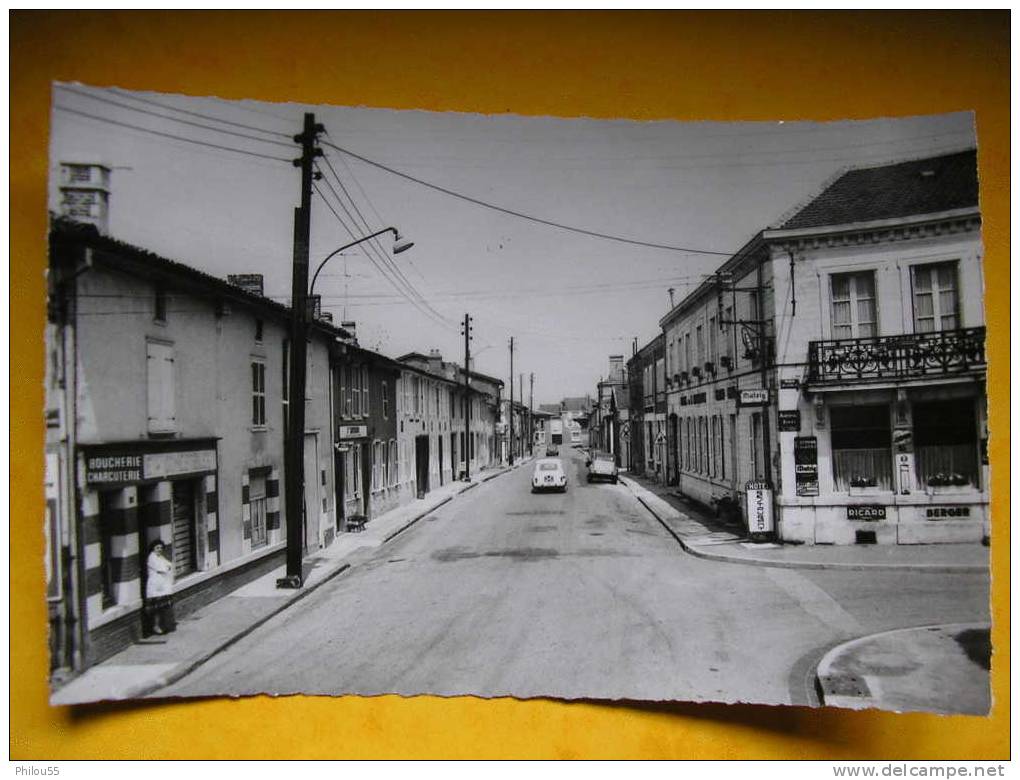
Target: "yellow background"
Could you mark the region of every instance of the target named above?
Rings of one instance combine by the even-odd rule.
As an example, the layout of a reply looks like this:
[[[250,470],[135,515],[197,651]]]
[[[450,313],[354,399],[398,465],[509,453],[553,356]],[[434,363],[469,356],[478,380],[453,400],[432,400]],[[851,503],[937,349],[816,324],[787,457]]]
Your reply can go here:
[[[11,552],[11,758],[310,757],[994,758],[1008,757],[1009,683],[1008,325],[1009,13],[584,12],[140,13],[12,12],[11,17]],[[991,719],[718,705],[572,703],[461,698],[266,698],[49,708],[43,575],[42,407],[47,145],[50,80],[272,101],[569,116],[735,120],[862,118],[966,110],[976,110],[986,263],[993,512],[994,710]]]

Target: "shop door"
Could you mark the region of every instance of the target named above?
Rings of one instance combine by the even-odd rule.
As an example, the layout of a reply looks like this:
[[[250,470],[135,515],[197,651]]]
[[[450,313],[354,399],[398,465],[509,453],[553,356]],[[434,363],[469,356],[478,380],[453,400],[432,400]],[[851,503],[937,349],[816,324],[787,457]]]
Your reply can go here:
[[[304,550],[319,549],[319,522],[321,510],[321,477],[318,458],[317,445],[318,437],[315,433],[304,435],[304,499],[303,528]]]
[[[175,578],[179,578],[197,570],[195,535],[195,498],[194,483],[186,480],[172,482],[172,553]]]
[[[438,465],[439,483],[441,487],[444,483],[444,478],[443,474],[444,470],[443,457],[443,439],[442,435],[437,436],[438,448]]]
[[[430,490],[429,479],[429,437],[425,435],[415,437],[415,460],[417,491],[419,495],[423,495]]]

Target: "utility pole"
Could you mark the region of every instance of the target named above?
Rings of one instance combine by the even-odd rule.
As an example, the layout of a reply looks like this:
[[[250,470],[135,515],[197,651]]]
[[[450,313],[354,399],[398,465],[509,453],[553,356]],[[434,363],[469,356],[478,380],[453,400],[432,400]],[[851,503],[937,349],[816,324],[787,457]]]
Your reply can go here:
[[[530,373],[530,380],[529,407],[529,453],[533,454],[534,432],[534,409],[533,398],[534,374]]]
[[[509,412],[508,416],[509,420],[509,465],[513,466],[514,460],[514,433],[513,416],[514,412],[513,375],[513,365],[514,337],[510,337],[510,395]]]
[[[526,434],[530,434],[530,413],[527,419],[522,419],[521,438],[522,458],[524,454],[524,437]],[[523,408],[523,372],[519,376],[519,392],[520,402]],[[529,454],[531,454],[530,443],[529,444]]]
[[[302,133],[294,137],[294,142],[301,144],[302,155],[292,163],[301,169],[301,205],[294,210],[294,233],[292,295],[290,331],[290,364],[288,418],[285,430],[285,498],[287,531],[286,542],[286,576],[277,580],[277,588],[300,588],[302,584],[304,478],[303,469],[303,444],[305,423],[306,357],[308,317],[307,302],[310,229],[310,207],[314,158],[322,155],[322,150],[316,146],[318,134],[325,131],[323,125],[315,123],[314,113],[305,113]]]
[[[472,318],[466,312],[462,326],[462,332],[464,336],[464,359],[465,363],[464,376],[464,409],[465,431],[465,476],[464,481],[471,482],[470,472],[471,466],[472,437],[470,425],[471,411],[470,388],[469,380],[470,370],[470,345],[472,325]]]

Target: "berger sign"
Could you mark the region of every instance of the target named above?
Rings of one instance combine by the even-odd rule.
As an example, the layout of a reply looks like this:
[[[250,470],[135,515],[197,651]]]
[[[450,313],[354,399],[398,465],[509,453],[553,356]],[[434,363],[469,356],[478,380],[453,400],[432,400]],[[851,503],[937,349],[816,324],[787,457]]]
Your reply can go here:
[[[774,530],[772,508],[772,489],[769,483],[764,481],[748,481],[745,486],[748,527],[749,533],[754,534],[770,533]]]

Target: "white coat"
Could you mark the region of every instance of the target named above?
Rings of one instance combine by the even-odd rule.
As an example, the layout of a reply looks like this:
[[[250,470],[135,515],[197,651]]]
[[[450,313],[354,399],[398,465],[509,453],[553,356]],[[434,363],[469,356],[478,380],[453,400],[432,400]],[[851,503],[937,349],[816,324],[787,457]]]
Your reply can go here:
[[[173,592],[173,568],[171,562],[154,550],[149,555],[147,561],[147,571],[146,598],[152,598],[170,596]]]

